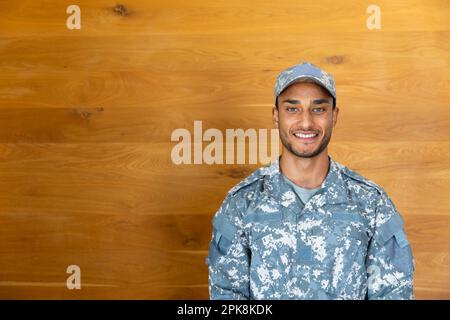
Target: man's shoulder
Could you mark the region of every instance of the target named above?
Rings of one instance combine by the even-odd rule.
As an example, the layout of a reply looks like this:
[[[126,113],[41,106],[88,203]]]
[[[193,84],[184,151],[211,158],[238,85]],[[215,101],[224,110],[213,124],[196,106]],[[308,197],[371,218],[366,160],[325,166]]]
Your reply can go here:
[[[230,222],[231,220],[234,225],[240,225],[242,221],[242,216],[246,211],[251,201],[255,200],[259,191],[262,190],[262,185],[263,179],[267,171],[268,165],[257,169],[231,188],[228,192],[219,210],[216,214],[216,218],[221,215],[225,215]]]
[[[268,174],[270,174],[270,170],[273,168],[273,164],[269,164],[259,168],[255,170],[249,175],[242,180],[234,186],[228,191],[228,195],[235,196],[244,192],[253,191],[261,185],[257,182],[262,182],[264,177]]]
[[[379,185],[373,181],[367,178],[355,171],[341,164],[337,164],[341,169],[341,173],[343,174],[344,178],[349,185],[349,187],[355,188],[359,190],[361,189],[366,192],[378,195],[385,193],[384,189]]]

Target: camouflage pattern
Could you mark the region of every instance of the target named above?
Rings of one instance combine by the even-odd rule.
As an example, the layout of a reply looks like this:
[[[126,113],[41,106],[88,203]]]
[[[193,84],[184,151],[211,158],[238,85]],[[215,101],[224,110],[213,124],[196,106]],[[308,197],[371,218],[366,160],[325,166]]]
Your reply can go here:
[[[332,76],[328,73],[314,65],[308,62],[304,62],[288,68],[280,73],[275,82],[275,88],[274,92],[275,100],[275,105],[277,98],[287,87],[296,82],[308,80],[318,84],[325,88],[336,101],[336,93],[335,82]]]
[[[209,275],[209,290],[211,299],[413,299],[413,276],[414,266],[411,248],[404,231],[402,218],[385,192],[376,184],[335,161],[329,156],[330,164],[328,174],[315,195],[303,206],[279,171],[279,159],[269,166],[258,169],[231,189],[213,219],[213,235],[207,260]]]

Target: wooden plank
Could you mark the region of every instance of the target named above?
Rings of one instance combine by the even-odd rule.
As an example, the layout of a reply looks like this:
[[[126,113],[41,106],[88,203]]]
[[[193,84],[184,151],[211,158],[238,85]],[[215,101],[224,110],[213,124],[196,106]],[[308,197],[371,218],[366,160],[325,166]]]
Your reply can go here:
[[[224,174],[232,178],[237,182],[262,165],[257,164],[211,165],[174,165],[170,158],[171,149],[179,142],[146,143],[6,143],[0,144],[0,170],[7,172],[20,172],[24,170],[34,171],[61,170],[77,170],[110,171],[126,173],[128,177],[141,177],[145,175],[163,174],[168,176],[185,175],[196,173],[202,176],[207,176],[213,173],[219,174],[225,170]],[[391,176],[390,180],[407,179],[429,179],[433,180],[450,179],[450,175],[446,164],[450,162],[450,142],[441,141],[419,142],[412,144],[400,141],[359,142],[337,141],[332,140],[329,147],[331,156],[337,161],[370,178],[382,175]],[[239,169],[241,172],[232,172]],[[210,142],[204,142],[204,146]]]
[[[115,251],[122,253],[140,251],[165,251],[175,255],[187,251],[207,251],[211,237],[212,225],[211,214],[197,215],[169,215],[165,214],[143,215],[125,215],[104,214],[100,215],[66,214],[44,214],[40,215],[7,213],[1,212],[0,217],[0,251],[3,256],[3,262],[14,259],[14,255],[24,253],[33,246],[37,255],[44,254],[54,256],[53,248],[63,255],[66,250],[68,255],[78,252],[85,254],[99,253],[103,252],[108,253]]]
[[[174,129],[185,128],[193,133],[194,120],[202,120],[204,130],[215,127],[225,133],[225,129],[248,128],[256,129],[273,127],[270,107],[252,106],[242,108],[224,105],[207,108],[200,106],[174,105],[170,104],[165,106],[142,108],[108,108],[100,107],[48,108],[24,108],[20,109],[10,108],[0,110],[0,143],[90,142],[168,142]],[[441,141],[450,142],[450,118],[445,115],[449,110],[442,107],[436,108],[431,117],[423,117],[423,111],[418,107],[409,109],[410,105],[397,108],[387,106],[373,107],[363,106],[350,110],[343,110],[334,133],[334,141],[374,142],[379,141],[402,141],[406,142]],[[373,125],[377,118],[377,126]],[[400,120],[404,125],[399,125]]]
[[[212,66],[210,70],[196,71],[143,71],[139,70],[117,71],[58,71],[56,66],[53,70],[31,71],[4,71],[0,76],[0,108],[61,107],[94,107],[101,106],[110,108],[133,107],[150,107],[157,108],[162,105],[171,105],[200,106],[204,108],[215,108],[223,106],[234,106],[239,107],[258,106],[270,109],[273,105],[273,88],[276,75],[290,63],[287,62],[277,70],[270,66],[270,70],[217,70]],[[334,74],[337,84],[339,106],[343,111],[364,108],[377,108],[381,105],[392,107],[412,106],[416,107],[426,105],[428,110],[440,111],[444,108],[450,86],[445,79],[447,68],[438,65],[434,67],[426,66],[413,70],[406,64],[399,64],[396,60],[382,63],[389,64],[389,72],[380,73],[380,65],[376,63],[366,68],[367,61],[357,61],[353,59],[341,66]],[[427,76],[432,71],[435,81],[423,83],[422,79]],[[431,104],[429,92],[433,92]],[[324,64],[328,68],[337,68]],[[364,73],[357,70],[364,69]]]
[[[116,9],[117,4],[106,0],[89,1],[85,0],[76,1],[81,8],[82,28],[74,32],[66,29],[65,23],[68,16],[66,9],[69,4],[56,1],[48,1],[41,3],[29,0],[17,2],[2,3],[1,36],[46,35],[66,35],[72,37],[88,34],[114,35],[139,34],[215,34],[219,35],[240,34],[255,34],[268,33],[281,34],[294,31],[298,33],[313,30],[328,33],[339,31],[368,31],[366,25],[368,3],[346,1],[337,3],[331,0],[324,0],[313,2],[286,0],[281,1],[275,6],[272,2],[262,1],[256,7],[253,3],[234,0],[230,1],[210,2],[199,0],[186,2],[181,0],[157,1],[134,0],[122,5],[123,9]],[[425,4],[418,0],[410,1],[406,0],[394,1],[381,0],[376,3],[382,8],[382,31],[448,30],[448,2],[441,0],[429,1]]]
[[[26,72],[25,76],[38,75],[44,72],[59,72],[69,78],[79,72],[157,72],[173,74],[188,71],[194,73],[209,71],[238,73],[251,71],[261,73],[258,78],[273,81],[280,71],[294,64],[299,63],[299,59],[315,62],[336,76],[337,80],[350,80],[357,83],[370,80],[379,84],[380,80],[391,80],[401,85],[404,76],[416,78],[415,85],[435,88],[444,85],[448,88],[448,82],[445,77],[445,71],[449,69],[448,56],[450,45],[447,40],[450,31],[394,33],[375,33],[359,32],[321,33],[316,30],[305,34],[288,34],[278,35],[275,43],[273,33],[246,38],[236,37],[219,38],[215,36],[194,35],[184,36],[172,36],[160,35],[149,37],[131,34],[118,37],[90,36],[73,39],[67,36],[39,37],[0,38],[0,44],[3,50],[0,66],[4,72]],[[429,74],[432,70],[434,75],[432,83],[422,81],[422,74]],[[390,89],[389,83],[383,83],[382,88]],[[277,49],[275,54],[272,49],[276,43]],[[208,77],[204,82],[212,80]]]
[[[13,286],[9,286],[2,288],[0,282],[0,298],[8,300],[22,300],[61,299],[76,299],[80,300],[94,299],[98,300],[111,299],[133,299],[184,300],[209,300],[209,295],[207,285],[189,286],[143,286],[128,286],[106,287],[86,286],[79,290],[67,290],[64,283],[49,283],[45,284],[37,283],[17,283]]]
[[[74,245],[70,247],[48,246],[34,246],[42,251],[30,251],[30,246],[24,251],[9,252],[7,257],[0,262],[2,280],[4,287],[14,286],[21,282],[28,284],[34,283],[51,284],[65,282],[69,276],[66,272],[68,265],[78,265],[81,270],[82,282],[86,283],[88,287],[109,287],[114,291],[114,287],[144,285],[149,287],[156,286],[188,286],[203,284],[207,281],[207,267],[205,263],[207,252],[203,251],[194,254],[181,252],[167,252],[140,248],[111,246],[100,250],[94,250],[89,247],[83,248]]]
[[[0,208],[4,212],[43,214],[50,213],[57,215],[64,213],[100,214],[210,214],[216,211],[229,189],[260,165],[175,165],[170,161],[171,143],[152,144],[105,144],[0,144]],[[441,150],[450,150],[448,143],[417,143],[411,146],[400,143],[380,143],[369,144],[361,143],[335,144],[332,154],[335,159],[353,169],[382,186],[393,200],[401,213],[406,215],[422,213],[446,215],[450,209],[450,201],[447,195],[450,178],[448,165],[450,154]],[[404,158],[404,162],[399,162],[398,158]],[[423,199],[433,199],[432,203]],[[417,153],[417,147],[423,152]]]

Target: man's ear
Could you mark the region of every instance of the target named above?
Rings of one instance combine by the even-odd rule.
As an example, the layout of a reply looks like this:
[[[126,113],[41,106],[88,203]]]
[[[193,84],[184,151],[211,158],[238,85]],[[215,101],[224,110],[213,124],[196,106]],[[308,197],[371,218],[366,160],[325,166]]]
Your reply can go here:
[[[276,128],[278,129],[279,127],[278,122],[279,124],[279,112],[277,107],[273,107],[272,114],[273,118],[273,122]]]
[[[339,107],[338,109],[337,105],[333,111],[333,127],[335,127],[337,122],[339,111]]]

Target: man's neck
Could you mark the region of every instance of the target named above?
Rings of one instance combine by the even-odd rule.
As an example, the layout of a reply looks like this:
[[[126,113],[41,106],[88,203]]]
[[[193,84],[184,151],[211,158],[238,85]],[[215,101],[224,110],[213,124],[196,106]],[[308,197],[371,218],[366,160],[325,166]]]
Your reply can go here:
[[[327,150],[326,149],[314,158],[305,158],[299,157],[290,153],[285,150],[280,158],[280,170],[286,177],[300,187],[308,189],[314,189],[320,187],[328,172],[330,163]]]

